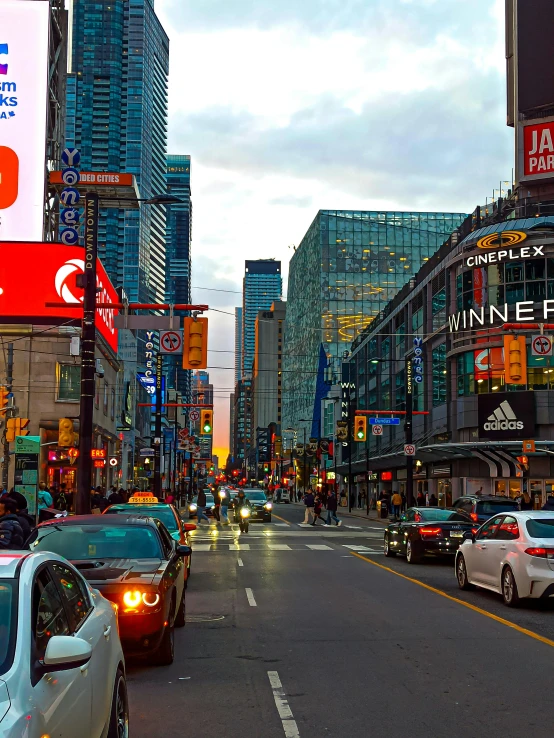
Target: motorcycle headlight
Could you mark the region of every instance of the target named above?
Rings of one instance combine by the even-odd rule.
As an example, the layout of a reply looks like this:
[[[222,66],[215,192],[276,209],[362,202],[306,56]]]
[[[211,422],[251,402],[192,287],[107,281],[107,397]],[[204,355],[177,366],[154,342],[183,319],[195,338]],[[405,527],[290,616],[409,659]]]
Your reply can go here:
[[[192,502],[189,506],[189,511],[192,512],[193,512],[197,511],[197,505],[193,503]]]
[[[245,507],[244,507],[240,509],[240,514],[242,518],[246,518],[250,516],[250,509]]]
[[[271,502],[267,502],[264,506],[266,510],[271,510],[272,508],[272,504]]]

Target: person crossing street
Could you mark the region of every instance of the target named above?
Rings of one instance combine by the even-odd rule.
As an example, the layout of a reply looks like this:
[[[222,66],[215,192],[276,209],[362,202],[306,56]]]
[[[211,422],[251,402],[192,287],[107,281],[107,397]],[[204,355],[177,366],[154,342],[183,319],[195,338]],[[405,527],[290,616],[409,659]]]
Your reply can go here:
[[[327,510],[327,520],[325,524],[327,526],[332,525],[332,520],[336,521],[335,522],[336,526],[342,525],[342,521],[338,518],[337,513],[338,501],[335,492],[331,490],[327,498],[326,506]]]
[[[304,524],[310,523],[310,514],[312,517],[315,523],[314,506],[314,496],[311,490],[304,496],[305,513]]]

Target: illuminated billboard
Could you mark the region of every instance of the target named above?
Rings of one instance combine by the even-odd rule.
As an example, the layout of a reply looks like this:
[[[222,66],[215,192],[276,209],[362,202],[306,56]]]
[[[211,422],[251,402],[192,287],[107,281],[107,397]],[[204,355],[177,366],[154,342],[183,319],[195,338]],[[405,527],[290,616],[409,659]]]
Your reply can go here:
[[[0,314],[4,323],[57,324],[82,318],[83,289],[77,286],[77,275],[84,274],[85,252],[84,247],[50,243],[24,243],[0,242]],[[117,330],[114,325],[114,309],[102,309],[102,304],[119,303],[119,297],[99,259],[97,265],[97,302],[100,306],[96,312],[96,328],[116,354],[118,343]],[[45,307],[47,303],[77,303],[77,309]]]
[[[0,20],[0,241],[41,241],[43,237],[47,104],[48,81],[49,0],[1,0]]]

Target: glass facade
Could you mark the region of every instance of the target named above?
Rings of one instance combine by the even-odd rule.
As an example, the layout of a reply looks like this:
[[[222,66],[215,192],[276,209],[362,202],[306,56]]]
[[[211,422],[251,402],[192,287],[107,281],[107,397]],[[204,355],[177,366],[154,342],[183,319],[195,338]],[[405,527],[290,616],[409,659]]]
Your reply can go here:
[[[167,155],[167,193],[184,201],[166,206],[166,258],[165,281],[165,301],[169,304],[191,304],[191,252],[192,230],[192,211],[190,178],[191,156],[183,155]],[[191,401],[191,371],[182,369],[180,357],[166,356],[168,383],[170,388],[178,389],[186,403]],[[175,311],[176,315],[184,316],[188,313]]]
[[[80,168],[84,171],[122,171],[135,174],[142,199],[166,192],[167,81],[169,65],[169,41],[155,13],[152,0],[130,0],[126,2],[100,3],[94,0],[73,0],[71,68],[67,81],[66,145],[78,148],[81,152]],[[123,287],[131,302],[163,302],[165,294],[166,242],[165,208],[143,204],[138,211],[102,209],[99,232],[99,248],[100,256],[114,285]]]
[[[243,282],[242,333],[242,376],[251,375],[255,349],[255,325],[258,312],[264,310],[269,310],[273,302],[281,300],[282,293],[281,261],[269,260],[245,261],[245,274]]]
[[[319,212],[290,262],[284,358],[283,425],[297,428],[304,427],[314,435],[320,432],[320,399],[326,395],[326,387],[338,381],[341,360],[348,354],[352,343],[380,313],[404,285],[438,249],[465,218],[465,214],[353,211],[323,211]],[[382,346],[380,356],[390,356],[394,359],[403,352],[402,339],[407,330],[404,323],[394,327],[397,335]],[[391,385],[403,386],[403,376],[399,373],[383,381],[381,389],[386,394],[391,392]],[[410,327],[423,325],[422,310],[410,316]],[[437,297],[437,321],[440,311],[446,310],[446,298]],[[375,387],[367,386],[368,395],[375,395]]]

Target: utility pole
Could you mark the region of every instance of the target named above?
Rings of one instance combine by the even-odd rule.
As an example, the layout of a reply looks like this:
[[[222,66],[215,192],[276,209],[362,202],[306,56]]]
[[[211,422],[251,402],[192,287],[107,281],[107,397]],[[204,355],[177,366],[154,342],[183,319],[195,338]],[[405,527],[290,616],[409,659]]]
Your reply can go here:
[[[10,445],[7,439],[7,422],[9,417],[12,417],[14,401],[10,399],[4,416],[5,420],[4,433],[3,453],[2,476],[2,488],[7,490],[9,482]],[[9,394],[12,394],[13,384],[13,343],[8,343],[6,373],[6,389]]]
[[[155,388],[156,390],[154,444],[153,443],[154,453],[154,497],[161,498],[161,464],[162,438],[162,387],[163,365],[163,355],[158,353],[156,361],[156,377]]]
[[[413,364],[411,358],[406,358],[405,363],[406,393],[406,406],[405,427],[405,444],[412,444],[413,440]],[[406,456],[407,475],[406,488],[406,500],[408,508],[414,505],[413,484],[413,456]]]
[[[96,308],[98,233],[99,197],[94,193],[88,193],[85,198],[85,267],[82,282],[84,289],[81,346],[81,365],[79,453],[77,476],[76,514],[90,514],[91,510],[90,498],[92,463],[91,453],[93,437],[93,417],[95,386],[95,345],[96,341],[95,326]]]

